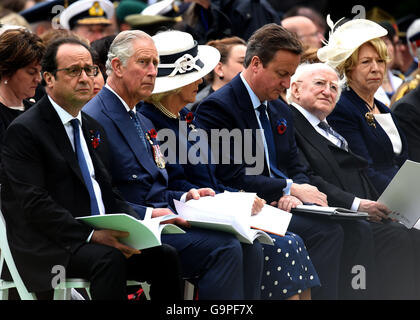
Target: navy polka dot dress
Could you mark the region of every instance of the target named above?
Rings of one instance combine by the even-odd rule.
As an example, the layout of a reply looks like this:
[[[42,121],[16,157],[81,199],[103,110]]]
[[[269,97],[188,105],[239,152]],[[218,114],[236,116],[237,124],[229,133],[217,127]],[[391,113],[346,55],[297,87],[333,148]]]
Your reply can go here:
[[[285,299],[289,297],[302,292],[309,288],[320,286],[320,280],[312,263],[303,241],[298,235],[288,231],[284,237],[270,234],[274,242],[274,246],[267,245],[263,245],[264,265],[261,289],[261,299],[265,300],[272,299]]]

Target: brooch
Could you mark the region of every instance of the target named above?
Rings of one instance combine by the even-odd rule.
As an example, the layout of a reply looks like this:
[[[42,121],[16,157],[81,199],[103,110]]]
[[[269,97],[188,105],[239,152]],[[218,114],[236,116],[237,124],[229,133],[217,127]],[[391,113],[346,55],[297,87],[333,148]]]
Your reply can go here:
[[[160,149],[159,145],[154,143],[152,139],[156,139],[157,135],[157,131],[153,128],[146,133],[146,139],[148,140],[152,147],[153,155],[154,160],[158,168],[163,169],[165,168],[165,161]]]
[[[99,146],[100,142],[101,142],[100,133],[101,132],[97,131],[90,130],[91,137],[90,138],[92,147],[95,149]]]
[[[283,119],[278,120],[277,123],[277,130],[278,134],[283,135],[287,128],[287,120],[283,118]]]
[[[369,126],[373,126],[372,127],[376,128],[375,118],[373,114],[371,112],[367,112],[365,115],[365,118]]]
[[[185,117],[185,121],[186,121],[189,127],[192,131],[195,131],[196,129],[195,125],[192,123],[194,119],[194,113],[192,112],[188,112]]]

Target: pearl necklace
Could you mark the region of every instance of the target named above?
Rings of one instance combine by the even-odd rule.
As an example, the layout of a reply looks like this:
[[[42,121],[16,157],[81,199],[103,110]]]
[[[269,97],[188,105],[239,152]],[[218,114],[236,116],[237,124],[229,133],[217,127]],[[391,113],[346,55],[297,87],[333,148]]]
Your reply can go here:
[[[174,119],[179,119],[179,113],[176,115],[168,110],[159,102],[153,102],[154,106],[157,108],[164,114],[168,117]]]

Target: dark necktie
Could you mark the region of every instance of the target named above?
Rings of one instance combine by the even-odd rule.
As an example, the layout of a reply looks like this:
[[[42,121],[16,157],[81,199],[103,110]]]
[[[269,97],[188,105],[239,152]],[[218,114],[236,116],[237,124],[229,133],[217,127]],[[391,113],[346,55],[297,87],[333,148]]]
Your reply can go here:
[[[259,114],[259,118],[263,131],[264,129],[264,134],[268,150],[270,166],[271,173],[278,178],[282,178],[287,179],[287,176],[278,169],[276,163],[276,151],[273,134],[270,122],[267,116],[266,112],[266,108],[267,108],[265,104],[261,104],[258,108]]]
[[[88,190],[90,198],[91,215],[99,215],[100,213],[96,197],[95,195],[91,178],[86,160],[82,150],[80,138],[79,127],[79,119],[73,119],[70,121],[73,128],[74,136],[74,145],[77,158],[85,184]]]
[[[138,118],[137,117],[136,112],[135,114],[132,110],[128,111],[128,112],[134,124],[140,139],[142,142],[144,146],[147,151],[149,150],[146,140],[145,136],[145,132]]]
[[[318,125],[319,127],[329,134],[333,136],[338,139],[339,143],[339,147],[347,151],[348,151],[348,144],[344,137],[343,137],[335,131],[332,128],[329,124],[324,121],[321,121]]]

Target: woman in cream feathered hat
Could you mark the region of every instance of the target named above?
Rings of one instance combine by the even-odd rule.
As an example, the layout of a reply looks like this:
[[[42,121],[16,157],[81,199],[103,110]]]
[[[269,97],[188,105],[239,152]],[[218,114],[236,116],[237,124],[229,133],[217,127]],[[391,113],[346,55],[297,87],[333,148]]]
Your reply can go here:
[[[343,24],[330,33],[328,44],[318,51],[318,58],[336,68],[347,79],[347,87],[343,92],[334,110],[327,119],[331,126],[347,140],[350,150],[366,159],[370,165],[367,172],[377,191],[381,194],[401,166],[407,158],[407,144],[404,134],[398,126],[390,109],[373,97],[381,85],[386,71],[386,65],[389,61],[387,47],[381,37],[387,34],[387,30],[375,22],[364,19],[354,19]],[[327,23],[333,28],[331,20],[327,16]]]

